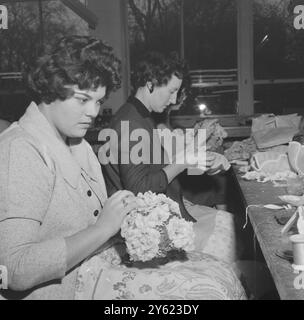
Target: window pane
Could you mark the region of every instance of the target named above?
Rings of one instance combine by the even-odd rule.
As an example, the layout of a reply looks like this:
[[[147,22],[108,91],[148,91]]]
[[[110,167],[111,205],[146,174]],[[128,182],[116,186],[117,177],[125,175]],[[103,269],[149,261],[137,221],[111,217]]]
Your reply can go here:
[[[185,57],[189,62],[191,69],[231,69],[237,67],[237,10],[235,0],[215,0],[211,1],[193,0],[184,0],[185,40]]]
[[[181,44],[184,43],[184,50],[185,58],[188,62],[191,70],[191,89],[188,93],[188,97],[183,104],[179,111],[176,111],[172,114],[194,114],[201,113],[198,107],[206,105],[210,113],[219,114],[236,113],[237,97],[237,12],[235,0],[156,0],[129,0],[129,32],[131,63],[132,66],[145,51],[154,50],[162,52],[181,51]],[[183,43],[181,28],[183,20],[184,39]]]
[[[46,1],[43,5],[43,19],[45,39],[44,43],[45,47],[51,47],[59,39],[64,36],[69,35],[89,35],[89,29],[88,24],[70,9],[63,4],[59,1]]]
[[[6,4],[8,11],[8,29],[0,32],[1,45],[0,48],[0,72],[17,72],[21,71],[23,63],[28,64],[32,63],[35,59],[37,54],[37,43],[39,43],[38,20],[39,15],[37,3],[36,1],[28,1],[30,2],[20,3]]]
[[[7,5],[9,16],[9,28],[0,34],[1,43],[0,50],[0,72],[17,72],[22,70],[23,65],[32,65],[36,60],[37,56],[41,50],[41,39],[46,47],[51,46],[60,38],[65,35],[72,34],[88,34],[89,31],[86,23],[73,12],[59,1],[42,1],[42,21],[40,21],[40,17],[38,1],[28,1],[24,2],[17,2]]]
[[[268,113],[281,114],[298,113],[303,115],[304,87],[303,83],[278,83],[280,84],[275,84],[255,85],[255,113]]]
[[[146,52],[153,50],[155,51],[164,52],[180,51],[180,0],[128,0],[128,22],[129,36],[130,50],[131,64],[136,63],[137,59]]]
[[[304,63],[303,53],[304,47],[304,38],[303,31],[295,29],[293,23],[294,17],[293,10],[297,1],[267,0],[254,0],[254,47],[255,105],[255,112],[262,113],[290,113],[296,111],[297,107],[301,112],[304,95],[303,85],[304,75],[303,71]]]
[[[185,57],[189,63],[191,71],[192,91],[192,95],[180,109],[179,114],[199,114],[203,113],[222,114],[232,114],[237,112],[237,20],[236,0],[216,0],[212,1],[192,0],[184,0],[184,23],[185,45]]]
[[[45,49],[51,48],[54,43],[60,38],[65,35],[74,34],[85,35],[89,33],[88,25],[72,11],[59,1],[41,1],[41,8],[38,1],[20,1],[6,4],[9,16],[8,21],[9,25],[7,29],[0,33],[0,117],[12,120],[18,119],[23,113],[29,102],[29,98],[26,96],[25,87],[22,79],[21,72],[30,67],[35,63],[39,54]]]

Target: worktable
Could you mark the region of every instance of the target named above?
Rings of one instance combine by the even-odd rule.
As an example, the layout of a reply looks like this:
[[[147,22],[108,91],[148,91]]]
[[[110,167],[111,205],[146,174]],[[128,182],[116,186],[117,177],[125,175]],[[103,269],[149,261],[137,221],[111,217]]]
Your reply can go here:
[[[238,171],[237,167],[233,167],[232,174],[235,181],[235,185],[239,190],[243,204],[248,214],[248,221],[252,226],[255,238],[258,242],[266,262],[271,274],[279,295],[282,300],[304,300],[304,289],[295,289],[294,285],[294,281],[297,276],[292,267],[292,262],[277,256],[278,250],[291,249],[291,244],[288,239],[289,235],[281,235],[282,225],[277,222],[277,217],[289,217],[295,212],[296,208],[288,210],[276,210],[268,209],[262,206],[266,204],[284,204],[277,196],[286,194],[286,188],[282,187],[274,187],[272,182],[263,183],[255,181],[247,181],[241,178],[241,175]]]

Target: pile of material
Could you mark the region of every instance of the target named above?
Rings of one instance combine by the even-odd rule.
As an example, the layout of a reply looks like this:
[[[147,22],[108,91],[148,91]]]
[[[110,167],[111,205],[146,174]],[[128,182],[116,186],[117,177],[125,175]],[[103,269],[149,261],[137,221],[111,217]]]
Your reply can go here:
[[[242,141],[236,141],[227,149],[226,149],[224,153],[226,158],[230,161],[237,160],[249,160],[253,154],[257,151],[257,147],[255,142],[253,138],[251,137]]]
[[[206,140],[207,150],[210,151],[217,151],[219,147],[221,147],[223,143],[223,141],[228,135],[224,128],[219,124],[218,119],[205,119],[196,123],[194,127],[195,130],[201,129],[205,129],[206,131]]]
[[[253,119],[251,137],[240,142],[234,142],[225,152],[225,156],[231,163],[241,161],[246,161],[244,166],[239,170],[246,174],[242,177],[247,180],[256,180],[260,182],[273,181],[273,182],[296,178],[298,174],[303,172],[297,168],[302,166],[290,166],[293,162],[300,163],[302,161],[296,161],[297,158],[292,151],[300,149],[300,144],[296,142],[291,142],[294,136],[299,132],[301,117],[295,114],[281,116],[269,115],[263,115],[257,118]]]

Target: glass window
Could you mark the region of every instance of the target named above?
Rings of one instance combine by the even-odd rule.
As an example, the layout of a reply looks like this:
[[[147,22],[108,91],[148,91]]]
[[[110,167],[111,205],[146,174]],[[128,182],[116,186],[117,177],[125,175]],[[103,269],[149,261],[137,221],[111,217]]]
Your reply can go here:
[[[72,34],[78,34],[85,35],[89,33],[89,29],[86,23],[73,12],[59,1],[19,1],[11,3],[6,3],[8,11],[8,20],[9,24],[8,29],[0,33],[0,116],[11,121],[16,120],[22,115],[29,102],[22,79],[22,72],[34,64],[39,54],[45,49],[50,47],[60,38],[65,35]]]
[[[138,56],[149,50],[155,50],[163,52],[178,51],[184,56],[188,63],[191,71],[189,84],[188,97],[178,111],[173,111],[171,115],[196,114],[232,114],[237,112],[237,9],[235,0],[169,0],[165,1],[149,0],[129,0],[129,33],[131,64],[136,63]]]
[[[213,1],[191,0],[184,0],[184,22],[185,44],[185,57],[189,63],[191,69],[233,69],[237,67],[237,9],[235,0],[217,0]]]
[[[89,29],[88,24],[70,9],[63,4],[59,1],[45,1],[43,8],[43,25],[45,37],[44,45],[45,47],[50,46],[55,42],[62,37],[66,35],[89,35]]]
[[[254,0],[254,75],[255,79],[254,84],[254,93],[255,103],[254,108],[256,113],[274,113],[279,114],[286,113],[301,112],[304,96],[304,75],[303,71],[304,63],[303,53],[304,47],[304,36],[303,31],[295,29],[293,24],[294,16],[293,10],[296,5],[296,1],[274,0]]]
[[[165,52],[180,51],[180,0],[128,0],[128,21],[130,52],[131,64],[136,63],[137,59],[143,54],[151,50]]]
[[[230,0],[210,1],[190,0],[184,0],[184,23],[185,45],[185,57],[189,63],[191,71],[191,99],[188,99],[179,111],[179,114],[232,114],[237,112],[237,15],[236,0]]]
[[[38,24],[39,10],[36,0],[23,3],[18,3],[6,4],[8,11],[8,29],[0,33],[1,40],[0,53],[0,72],[20,72],[24,63],[29,64],[35,60],[37,53],[35,49],[38,42],[39,44],[39,34],[37,24]]]
[[[7,5],[9,16],[9,29],[1,33],[0,62],[0,72],[17,72],[22,70],[23,65],[31,65],[35,60],[42,48],[50,46],[60,38],[65,35],[70,34],[88,34],[89,30],[87,24],[72,11],[59,1],[41,1],[39,6],[39,1],[29,1],[23,2],[8,3]]]

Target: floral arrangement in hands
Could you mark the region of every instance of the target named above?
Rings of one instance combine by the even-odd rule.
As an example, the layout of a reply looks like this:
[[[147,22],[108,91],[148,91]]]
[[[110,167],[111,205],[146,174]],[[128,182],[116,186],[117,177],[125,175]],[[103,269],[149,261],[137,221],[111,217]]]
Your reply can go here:
[[[148,261],[154,258],[165,257],[170,250],[179,250],[190,251],[194,250],[194,238],[193,223],[187,221],[182,218],[178,204],[163,194],[155,194],[150,191],[143,194],[139,193],[135,199],[138,204],[138,208],[133,210],[125,217],[121,227],[121,235],[125,240],[128,252],[132,261]]]

